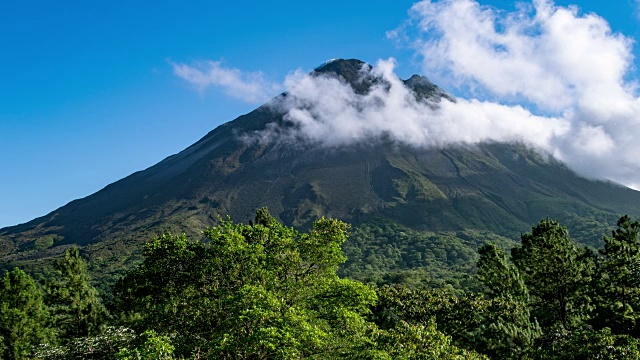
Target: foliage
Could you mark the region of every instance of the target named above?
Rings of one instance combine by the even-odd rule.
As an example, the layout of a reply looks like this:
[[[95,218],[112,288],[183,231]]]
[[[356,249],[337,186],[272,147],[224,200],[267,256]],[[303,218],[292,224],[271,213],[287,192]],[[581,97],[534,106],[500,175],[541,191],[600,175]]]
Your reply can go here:
[[[308,232],[301,233],[276,221],[264,208],[257,212],[255,222],[240,224],[227,220],[203,232],[204,241],[189,241],[186,235],[163,234],[145,245],[141,264],[121,278],[113,290],[111,308],[123,316],[110,319],[114,326],[99,326],[107,316],[77,248],[70,248],[62,259],[55,262],[55,273],[41,277],[49,291],[49,311],[34,280],[20,269],[5,273],[0,286],[0,356],[9,359],[172,359],[177,358],[354,359],[640,359],[638,325],[640,254],[640,224],[624,215],[599,253],[575,245],[559,221],[544,219],[521,237],[522,245],[512,248],[510,260],[502,249],[510,242],[496,243],[460,232],[455,237],[480,246],[474,258],[455,251],[457,245],[441,247],[444,238],[423,232],[406,233],[400,225],[388,223],[355,232],[364,252],[357,254],[356,248],[346,244],[348,225],[336,220],[320,218]],[[464,257],[478,261],[466,267],[467,278],[457,283],[445,275],[439,289],[433,277],[425,280],[419,277],[450,261],[451,270]],[[338,268],[346,261],[342,247],[358,259],[341,268],[380,284],[398,282],[413,285],[383,285],[376,288],[356,280],[338,277]],[[437,254],[439,248],[442,262],[432,268],[412,251]],[[404,266],[414,266],[398,278],[383,272]],[[370,256],[377,245],[386,248],[386,257]],[[462,291],[462,283],[475,291]]]
[[[456,232],[436,232],[415,230],[391,221],[381,219],[362,224],[356,227],[344,245],[344,252],[348,259],[339,271],[339,275],[379,286],[385,285],[402,284],[414,288],[436,289],[443,288],[462,294],[466,291],[478,290],[478,283],[473,275],[478,257],[477,248],[488,242],[495,242],[504,247],[516,245],[513,241],[486,231],[467,230]]]
[[[106,326],[98,335],[83,337],[79,337],[71,339],[63,345],[55,345],[43,343],[33,349],[33,359],[54,360],[89,359],[102,360],[113,359],[120,350],[134,345],[137,337],[134,331],[125,327]]]
[[[423,359],[425,360],[430,359],[437,360],[441,359],[460,360],[472,360],[489,359],[486,357],[477,353],[459,348],[452,344],[451,337],[445,335],[436,329],[436,323],[430,320],[427,325],[417,324],[413,325],[403,321],[399,321],[394,328],[387,330],[380,331],[376,339],[377,351],[368,351],[363,353],[374,359],[387,359],[391,360],[399,359],[404,360]]]
[[[465,333],[467,329],[477,327],[479,323],[476,315],[483,306],[485,300],[471,293],[464,296],[458,296],[439,290],[412,289],[401,285],[385,286],[377,289],[378,301],[373,309],[373,319],[382,329],[390,329],[396,326],[399,322],[404,321],[410,324],[419,324],[427,326],[434,319],[437,324],[441,324],[441,331],[459,340],[459,334]]]
[[[622,216],[617,223],[618,228],[612,232],[611,237],[604,237],[604,248],[599,251],[603,258],[599,267],[597,283],[598,294],[596,323],[598,327],[605,326],[611,328],[612,333],[623,334],[629,334],[636,337],[640,336],[640,243],[639,239],[640,225],[639,221],[633,221],[627,216]]]
[[[505,252],[494,244],[486,244],[477,251],[480,255],[477,266],[477,276],[483,286],[484,293],[491,298],[509,298],[526,303],[529,299],[528,291],[519,273],[517,268],[507,262]]]
[[[521,235],[522,245],[511,250],[513,261],[522,275],[532,297],[531,302],[532,313],[544,328],[559,323],[566,329],[580,325],[588,315],[586,307],[590,304],[585,292],[590,281],[594,266],[587,251],[578,247],[570,238],[567,229],[559,224],[557,220],[551,220],[547,218],[540,221],[538,225],[532,227],[532,232]]]
[[[571,331],[566,330],[558,326],[551,331],[547,332],[543,338],[541,338],[534,353],[537,359],[571,360],[594,359],[621,360],[621,359],[636,360],[640,359],[640,340],[627,335],[615,335],[611,333],[610,329],[604,328],[598,331],[589,328],[579,329]]]
[[[143,263],[119,282],[114,290],[116,309],[130,314],[137,313],[142,317],[134,326],[175,336],[176,354],[186,356],[206,351],[214,358],[251,357],[267,357],[286,358],[333,353],[343,353],[366,340],[367,323],[365,317],[376,298],[372,289],[358,282],[338,278],[336,271],[339,264],[345,260],[340,248],[346,237],[347,225],[337,220],[320,219],[309,232],[302,234],[275,221],[264,209],[257,213],[255,224],[235,224],[228,220],[215,227],[205,231],[208,243],[187,240],[185,236],[162,235],[145,246]]]
[[[56,275],[53,281],[49,286],[48,302],[54,315],[54,322],[64,338],[88,336],[95,334],[106,316],[106,310],[100,300],[96,289],[92,286],[86,262],[81,258],[78,247],[72,247],[66,250],[63,258],[55,262],[54,267]]]
[[[164,335],[158,335],[154,330],[147,330],[138,338],[142,339],[141,343],[136,347],[132,349],[128,348],[122,348],[116,355],[117,360],[144,360],[148,359],[167,360],[173,359],[174,346],[172,345],[168,336]]]
[[[488,244],[479,249],[480,257],[478,263],[478,278],[482,283],[490,300],[490,305],[482,325],[477,331],[478,343],[477,350],[501,358],[522,358],[532,346],[535,339],[541,335],[541,330],[536,320],[532,321],[528,307],[530,298],[528,290],[517,269],[513,265],[508,263],[504,251],[493,244]]]
[[[12,271],[5,273],[0,282],[0,358],[9,360],[16,359],[27,359],[32,346],[51,340],[53,335],[49,325],[50,315],[43,301],[43,296],[31,277],[21,270],[16,268]]]

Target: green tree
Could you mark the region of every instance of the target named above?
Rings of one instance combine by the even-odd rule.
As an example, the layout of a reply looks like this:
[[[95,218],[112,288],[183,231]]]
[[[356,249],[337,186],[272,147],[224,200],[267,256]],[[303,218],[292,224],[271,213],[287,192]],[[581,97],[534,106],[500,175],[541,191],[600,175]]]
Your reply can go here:
[[[640,243],[639,239],[640,225],[639,221],[632,221],[626,214],[617,221],[618,228],[612,232],[611,237],[604,237],[604,248],[600,250],[603,260],[600,266],[598,285],[598,301],[596,323],[598,327],[607,326],[615,333],[632,335],[636,337],[640,337]]]
[[[601,359],[612,360],[640,360],[640,340],[627,335],[616,335],[611,333],[610,329],[604,328],[598,331],[589,328],[574,330],[568,330],[557,327],[551,331],[545,332],[534,353],[535,359],[564,360]]]
[[[529,294],[525,284],[517,268],[507,262],[506,255],[502,249],[493,244],[486,244],[478,250],[480,256],[477,263],[477,274],[478,278],[483,285],[484,293],[491,298],[511,298],[526,304],[529,299]]]
[[[373,319],[381,329],[393,332],[403,321],[413,326],[431,327],[434,320],[438,326],[438,330],[444,334],[451,337],[453,344],[458,347],[471,350],[478,348],[476,331],[483,325],[489,309],[490,302],[477,294],[469,293],[459,296],[440,290],[411,289],[405,286],[399,285],[395,286],[384,286],[377,289],[378,300],[373,309]]]
[[[478,261],[478,278],[483,285],[490,302],[481,324],[476,331],[477,351],[500,358],[522,358],[533,346],[535,340],[541,335],[541,331],[536,320],[531,320],[529,308],[529,293],[519,273],[517,268],[507,262],[506,256],[503,250],[493,244],[487,244],[479,249],[480,257]]]
[[[49,326],[50,315],[43,301],[43,296],[31,277],[20,269],[17,268],[10,272],[5,272],[0,283],[0,358],[9,360],[16,359],[27,359],[32,347],[42,342],[46,342],[52,339],[52,332]]]
[[[374,319],[383,330],[392,331],[404,321],[413,326],[429,327],[432,320],[437,323],[439,331],[452,338],[452,344],[460,348],[471,350],[498,358],[522,358],[532,347],[535,340],[540,334],[540,330],[536,322],[530,320],[527,304],[528,294],[526,288],[515,267],[507,263],[504,252],[494,245],[488,245],[481,248],[478,269],[479,278],[489,296],[485,297],[481,294],[468,293],[459,296],[439,290],[435,291],[412,289],[402,286],[386,286],[378,289],[378,301],[374,309]]]
[[[87,269],[87,263],[81,258],[78,247],[71,247],[65,251],[63,258],[55,262],[54,267],[56,272],[55,279],[49,286],[49,295],[47,300],[53,312],[55,323],[63,338],[68,339],[72,337],[78,337],[95,335],[106,316],[106,311],[98,295],[97,291],[91,284],[91,279]]]
[[[543,327],[550,327],[556,324],[560,324],[566,329],[580,325],[587,315],[587,309],[589,302],[586,292],[593,270],[593,263],[585,250],[580,248],[570,239],[567,229],[559,224],[557,220],[551,220],[547,218],[540,221],[538,225],[532,227],[531,233],[521,235],[522,245],[512,249],[512,256],[514,263],[523,277],[531,296],[532,315],[537,319]]]
[[[116,355],[117,360],[144,360],[148,359],[163,360],[169,360],[174,359],[173,355],[174,347],[171,343],[169,337],[165,335],[159,335],[152,330],[148,330],[140,336],[139,342],[140,344],[134,348],[122,348]]]
[[[488,358],[480,354],[459,348],[452,344],[452,338],[438,331],[435,321],[431,320],[427,325],[413,325],[403,321],[399,322],[393,329],[379,331],[376,341],[377,349],[373,351],[369,350],[363,352],[364,356],[359,356],[359,358],[398,360],[414,360],[418,359],[425,360],[480,360]]]
[[[85,337],[78,337],[70,339],[63,344],[58,344],[44,343],[33,349],[33,359],[52,360],[98,359],[102,360],[109,359],[114,359],[121,350],[132,349],[133,354],[137,354],[134,349],[147,339],[143,336],[137,336],[133,330],[123,327],[105,326],[99,334]],[[154,358],[152,355],[149,359]]]
[[[374,290],[358,282],[336,276],[337,266],[345,260],[341,247],[346,238],[348,226],[340,221],[327,219],[318,220],[310,231],[302,234],[279,223],[264,209],[257,212],[256,222],[246,225],[225,221],[203,232],[208,242],[188,241],[185,236],[162,235],[145,245],[143,263],[118,282],[114,290],[115,308],[140,318],[133,326],[174,336],[177,357],[204,354],[213,358],[255,358],[348,357],[369,340],[369,331],[372,325],[366,319],[376,298]]]

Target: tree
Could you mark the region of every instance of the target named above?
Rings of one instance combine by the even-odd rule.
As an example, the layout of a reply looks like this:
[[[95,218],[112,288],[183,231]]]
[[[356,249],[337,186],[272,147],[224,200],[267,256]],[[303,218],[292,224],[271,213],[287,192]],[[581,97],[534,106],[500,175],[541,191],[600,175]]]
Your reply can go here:
[[[435,321],[431,320],[428,324],[424,325],[420,324],[412,324],[402,321],[397,324],[392,329],[379,331],[376,340],[377,350],[365,350],[360,358],[399,360],[412,360],[416,359],[427,360],[485,360],[489,358],[477,353],[459,348],[452,344],[452,339],[437,330]]]
[[[165,234],[146,244],[144,250],[145,261],[116,284],[114,295],[116,309],[140,317],[134,326],[146,330],[152,330],[161,335],[170,334],[175,345],[175,353],[178,357],[202,354],[214,358],[252,358],[349,357],[367,342],[372,324],[366,318],[376,297],[374,290],[358,282],[336,276],[337,266],[345,260],[341,250],[348,228],[344,222],[324,218],[315,222],[312,229],[302,234],[278,222],[263,208],[257,212],[256,221],[248,225],[234,223],[229,220],[222,221],[218,226],[204,231],[207,242],[190,241],[183,235]]]
[[[493,244],[487,244],[479,249],[480,257],[477,264],[479,280],[483,285],[490,300],[490,304],[482,322],[476,331],[477,351],[500,358],[522,358],[525,353],[530,350],[534,342],[542,333],[536,320],[531,320],[529,308],[529,293],[519,273],[517,268],[507,262],[506,256],[503,250]]]
[[[628,335],[616,335],[611,333],[610,329],[604,328],[598,331],[588,328],[575,330],[558,329],[551,331],[545,333],[534,352],[534,358],[540,359],[565,360],[599,359],[616,360],[622,359],[629,360],[640,360],[640,340]]]
[[[593,269],[593,264],[587,252],[577,247],[570,238],[567,229],[559,224],[557,220],[551,220],[547,218],[540,221],[538,225],[532,227],[531,233],[521,235],[522,245],[511,250],[514,263],[523,277],[531,296],[532,313],[538,320],[543,327],[550,327],[555,324],[559,324],[566,329],[580,324],[585,316],[585,308],[589,303],[589,299],[584,295]]]
[[[55,262],[54,267],[57,279],[49,285],[49,295],[47,300],[54,314],[54,322],[64,338],[78,337],[94,335],[98,330],[99,326],[104,320],[106,316],[106,310],[101,302],[97,291],[91,284],[91,279],[87,269],[87,263],[81,258],[78,247],[71,247],[65,251],[63,258]]]
[[[53,335],[49,325],[50,316],[44,303],[42,294],[31,277],[20,269],[17,268],[10,272],[5,272],[0,283],[0,358],[9,360],[16,359],[27,359],[33,346],[52,339]]]
[[[42,343],[33,350],[33,359],[48,360],[62,360],[81,359],[85,360],[94,359],[114,359],[121,350],[123,354],[137,354],[136,347],[143,346],[147,339],[146,335],[137,336],[133,330],[124,327],[104,326],[99,334],[85,337],[76,337],[68,340],[63,344]],[[149,359],[158,357],[148,356]]]
[[[508,263],[504,251],[494,244],[486,244],[478,250],[480,256],[477,265],[477,272],[478,278],[484,287],[484,293],[491,298],[510,298],[526,304],[529,299],[529,293],[517,268]]]
[[[478,262],[478,276],[488,296],[470,293],[458,297],[442,291],[434,291],[411,289],[403,286],[383,287],[378,290],[379,301],[374,308],[374,317],[379,326],[388,331],[397,331],[397,327],[403,322],[428,329],[433,319],[438,325],[438,330],[444,334],[452,337],[453,344],[459,347],[499,358],[521,358],[532,347],[534,340],[541,334],[537,322],[531,321],[527,303],[529,296],[525,285],[516,268],[507,262],[504,252],[494,244],[483,246],[480,250],[480,258]]]
[[[116,355],[117,360],[144,360],[148,359],[165,360],[171,360],[175,358],[172,355],[175,347],[172,345],[168,336],[161,336],[157,334],[152,330],[148,330],[140,336],[139,345],[134,348],[122,348]]]
[[[626,214],[617,221],[618,228],[612,232],[611,237],[604,237],[604,249],[599,250],[604,259],[600,265],[598,284],[598,301],[596,323],[598,327],[608,326],[615,334],[629,334],[636,337],[640,337],[640,243],[639,239],[640,229],[640,222],[631,220]]]

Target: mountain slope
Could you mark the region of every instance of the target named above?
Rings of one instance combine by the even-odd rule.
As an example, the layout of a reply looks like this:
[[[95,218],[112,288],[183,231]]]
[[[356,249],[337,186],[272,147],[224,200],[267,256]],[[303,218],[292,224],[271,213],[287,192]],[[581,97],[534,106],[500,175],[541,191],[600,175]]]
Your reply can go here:
[[[17,226],[0,229],[0,262],[6,264],[44,258],[60,252],[69,244],[90,245],[85,249],[99,253],[101,258],[131,255],[141,242],[166,229],[195,235],[206,226],[215,224],[219,216],[230,215],[236,222],[252,219],[256,208],[268,206],[271,213],[288,224],[304,228],[320,216],[336,217],[357,225],[384,219],[415,230],[450,231],[479,230],[513,238],[544,216],[555,217],[568,224],[581,241],[594,244],[602,235],[594,224],[612,224],[620,214],[640,215],[640,193],[615,184],[581,178],[563,165],[519,144],[490,144],[442,149],[414,148],[383,139],[372,143],[333,148],[278,142],[244,141],[242,135],[265,129],[270,123],[282,127],[290,126],[283,117],[283,109],[270,103],[219,127],[188,148],[143,171],[137,172],[85,198],[73,201],[47,215]],[[348,83],[359,93],[365,93],[378,79],[360,77],[360,68],[369,66],[357,60],[335,60],[315,70],[312,76],[335,76]],[[415,76],[404,82],[420,100],[428,99],[435,103],[447,94],[424,77]]]

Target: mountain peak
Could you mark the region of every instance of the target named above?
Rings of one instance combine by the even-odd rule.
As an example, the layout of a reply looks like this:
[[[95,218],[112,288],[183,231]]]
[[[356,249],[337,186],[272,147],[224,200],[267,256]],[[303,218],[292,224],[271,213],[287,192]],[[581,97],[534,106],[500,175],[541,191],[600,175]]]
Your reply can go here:
[[[433,85],[433,83],[426,77],[415,74],[408,79],[404,82],[409,86],[415,86],[426,85],[430,84]]]
[[[368,76],[363,76],[362,69],[371,70],[372,66],[358,59],[330,59],[313,71],[311,75],[323,75],[337,77],[342,79],[350,85],[357,94],[364,94],[368,92],[372,85],[377,83],[382,79]],[[408,79],[404,81],[405,85],[414,92],[418,100],[434,100],[439,101],[442,97],[454,102],[456,101],[443,90],[433,83],[426,77],[415,74]]]
[[[334,76],[342,79],[349,84],[350,84],[356,93],[367,93],[373,83],[372,79],[367,79],[363,78],[361,72],[364,67],[368,70],[372,69],[371,65],[357,59],[331,59],[315,69],[312,73],[314,75],[323,75]]]
[[[413,90],[419,100],[432,99],[438,100],[442,98],[446,98],[450,101],[455,102],[454,98],[439,87],[433,83],[426,77],[415,74],[408,79],[404,81],[405,85],[409,88]]]
[[[371,69],[371,66],[364,62],[358,59],[344,59],[338,58],[328,60],[324,63],[315,69],[314,72],[318,74],[324,74],[331,73],[344,76],[360,72],[364,65]]]

